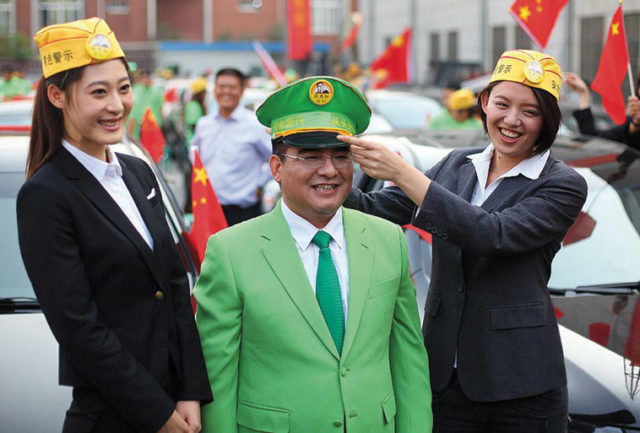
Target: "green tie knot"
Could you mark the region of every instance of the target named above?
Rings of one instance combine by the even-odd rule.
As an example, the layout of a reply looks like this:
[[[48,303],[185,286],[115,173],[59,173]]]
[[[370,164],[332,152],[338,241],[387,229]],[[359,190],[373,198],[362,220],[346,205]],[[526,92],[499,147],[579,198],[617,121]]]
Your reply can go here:
[[[323,249],[328,247],[330,242],[331,236],[331,235],[326,232],[319,230],[314,236],[312,240],[312,242],[320,248]]]

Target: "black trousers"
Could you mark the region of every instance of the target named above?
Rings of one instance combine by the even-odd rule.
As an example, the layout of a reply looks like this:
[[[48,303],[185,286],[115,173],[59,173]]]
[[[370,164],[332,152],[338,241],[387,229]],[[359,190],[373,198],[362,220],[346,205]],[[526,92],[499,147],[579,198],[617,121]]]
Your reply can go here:
[[[254,205],[247,207],[242,207],[235,205],[222,205],[222,209],[228,224],[230,226],[234,225],[241,222],[258,216],[262,214],[262,210],[260,201]]]
[[[510,400],[491,402],[477,402],[468,399],[461,390],[455,370],[451,380],[444,390],[433,394],[434,433],[567,433],[568,411],[567,388],[556,389],[534,396]]]

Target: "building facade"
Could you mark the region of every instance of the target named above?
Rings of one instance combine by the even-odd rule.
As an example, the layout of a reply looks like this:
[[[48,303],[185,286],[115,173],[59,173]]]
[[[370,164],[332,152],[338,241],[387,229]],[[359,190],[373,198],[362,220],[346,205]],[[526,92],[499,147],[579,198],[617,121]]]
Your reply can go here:
[[[183,69],[195,70],[194,64],[202,70],[217,67],[240,58],[248,62],[250,57],[253,66],[260,65],[251,47],[245,43],[256,39],[269,44],[280,64],[285,63],[286,17],[287,0],[0,0],[0,36],[21,35],[29,40],[36,31],[46,25],[96,16],[104,17],[116,34],[129,59],[137,62],[142,68],[149,69],[163,66],[168,62],[177,63],[167,57],[174,54],[187,63]],[[343,22],[357,6],[357,0],[311,0],[312,30],[318,53],[324,56],[338,52],[343,32]],[[230,55],[239,46],[241,51]],[[166,52],[162,52],[163,47],[169,47]],[[187,45],[175,44],[179,41]]]
[[[461,73],[477,73],[489,70],[503,51],[516,48],[536,48],[508,12],[513,0],[398,0],[391,2],[384,0],[359,0],[359,7],[364,16],[358,55],[363,63],[367,64],[383,51],[389,40],[409,26],[414,27],[413,52],[415,80],[421,84],[432,84],[443,76],[437,74],[438,66],[447,63],[458,64]],[[580,0],[571,0],[561,14],[550,38],[546,52],[556,57],[564,70],[573,71],[590,80],[594,78],[609,24],[619,2],[615,0],[585,1]],[[623,5],[626,33],[634,78],[640,68],[638,52],[640,48],[640,0],[624,0]]]

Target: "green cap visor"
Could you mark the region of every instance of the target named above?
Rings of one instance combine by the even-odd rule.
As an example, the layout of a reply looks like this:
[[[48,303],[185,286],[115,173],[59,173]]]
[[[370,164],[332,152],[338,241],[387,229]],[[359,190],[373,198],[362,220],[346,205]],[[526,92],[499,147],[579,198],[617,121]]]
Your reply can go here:
[[[336,138],[338,133],[316,131],[316,132],[299,133],[281,137],[274,139],[274,143],[283,143],[289,146],[300,148],[307,148],[311,149],[318,148],[350,147],[347,143],[340,141]]]

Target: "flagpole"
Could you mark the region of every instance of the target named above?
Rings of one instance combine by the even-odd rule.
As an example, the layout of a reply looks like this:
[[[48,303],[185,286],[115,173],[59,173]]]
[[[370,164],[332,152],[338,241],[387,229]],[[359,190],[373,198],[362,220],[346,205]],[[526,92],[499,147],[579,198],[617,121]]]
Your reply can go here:
[[[628,77],[630,89],[630,96],[636,96],[636,90],[634,89],[634,85],[631,66],[630,62],[630,58],[627,65],[628,67]],[[623,0],[619,0],[619,4],[622,9],[622,6]],[[626,39],[626,34],[625,35],[625,41]],[[626,29],[625,28],[625,33],[626,33]]]

